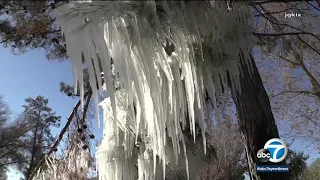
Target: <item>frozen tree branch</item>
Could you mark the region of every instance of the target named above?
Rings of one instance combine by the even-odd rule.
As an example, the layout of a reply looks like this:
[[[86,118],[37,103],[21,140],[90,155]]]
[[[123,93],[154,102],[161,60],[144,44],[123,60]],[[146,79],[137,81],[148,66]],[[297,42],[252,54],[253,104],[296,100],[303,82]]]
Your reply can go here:
[[[38,164],[33,170],[31,174],[28,179],[28,180],[32,180],[32,179],[36,174],[36,173],[44,163],[45,161],[45,157],[48,156],[53,153],[58,146],[63,137],[70,125],[75,114],[76,114],[79,107],[81,103],[81,100],[78,101],[78,102],[73,109],[73,110],[70,115],[65,126],[64,127],[61,131],[56,141],[48,153],[42,158]],[[89,97],[91,97],[92,91],[90,90],[84,94],[84,99],[87,99],[87,101],[90,101]],[[88,107],[87,105],[86,107]]]
[[[82,118],[80,123],[82,123],[82,126],[84,122],[87,114],[88,109],[90,102],[90,98],[91,100],[92,93],[90,93],[86,102],[85,107],[84,105],[84,110]]]

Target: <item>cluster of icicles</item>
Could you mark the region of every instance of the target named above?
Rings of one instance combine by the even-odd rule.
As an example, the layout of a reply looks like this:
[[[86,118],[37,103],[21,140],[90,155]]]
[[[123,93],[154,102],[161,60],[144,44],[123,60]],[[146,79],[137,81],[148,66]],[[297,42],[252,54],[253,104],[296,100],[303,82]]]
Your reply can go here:
[[[244,56],[244,61],[249,63],[248,59],[251,46],[250,34],[251,30],[251,15],[248,7],[240,4],[235,4],[232,11],[227,11],[224,2],[184,1],[96,1],[91,2],[70,2],[58,8],[56,12],[57,22],[66,38],[67,53],[72,61],[75,83],[80,87],[81,99],[84,95],[82,54],[84,55],[85,63],[88,69],[90,81],[96,108],[96,112],[98,116],[98,94],[105,88],[109,97],[105,98],[100,104],[104,111],[104,137],[96,153],[98,174],[100,180],[150,180],[159,179],[155,176],[157,163],[162,164],[163,178],[165,179],[166,163],[178,163],[178,158],[169,159],[166,154],[167,141],[171,141],[173,152],[177,158],[180,153],[185,153],[185,160],[186,170],[188,175],[188,162],[182,129],[189,123],[190,131],[195,137],[195,123],[199,124],[202,131],[204,148],[206,143],[205,134],[205,120],[207,111],[204,107],[206,91],[215,104],[216,98],[228,84],[226,71],[230,73],[232,88],[239,88],[239,75],[240,51]],[[116,91],[114,87],[114,73],[118,74],[118,82],[121,89]],[[165,49],[169,45],[174,47],[174,53],[168,53]],[[104,79],[100,76],[103,71]]]

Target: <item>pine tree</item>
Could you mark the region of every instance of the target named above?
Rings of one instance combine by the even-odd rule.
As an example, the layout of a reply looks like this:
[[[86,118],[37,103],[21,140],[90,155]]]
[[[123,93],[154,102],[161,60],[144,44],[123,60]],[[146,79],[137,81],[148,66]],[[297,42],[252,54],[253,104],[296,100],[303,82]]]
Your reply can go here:
[[[56,3],[52,2],[53,3],[48,4],[44,1],[0,1],[0,14],[4,17],[0,22],[0,43],[5,47],[10,47],[15,54],[19,54],[27,52],[32,49],[43,48],[47,54],[47,58],[51,60],[54,59],[64,60],[67,58],[66,53],[66,49],[60,30],[54,23],[55,18],[53,14],[53,10]]]
[[[7,170],[9,166],[17,167],[21,167],[22,164],[26,162],[27,159],[25,155],[25,151],[29,145],[25,140],[28,132],[30,129],[26,122],[19,116],[11,121],[11,112],[9,107],[6,102],[3,101],[2,96],[0,96],[0,168],[1,170],[0,177],[5,177],[1,175],[5,175]]]
[[[38,96],[35,98],[26,98],[26,105],[22,106],[25,108],[24,112],[23,117],[28,123],[31,128],[28,138],[29,144],[31,145],[27,152],[28,158],[29,159],[20,170],[24,173],[25,179],[28,179],[34,168],[43,157],[43,155],[51,148],[53,141],[54,143],[54,138],[51,133],[51,127],[58,127],[61,117],[56,115],[48,105],[48,99],[46,99],[42,96]]]

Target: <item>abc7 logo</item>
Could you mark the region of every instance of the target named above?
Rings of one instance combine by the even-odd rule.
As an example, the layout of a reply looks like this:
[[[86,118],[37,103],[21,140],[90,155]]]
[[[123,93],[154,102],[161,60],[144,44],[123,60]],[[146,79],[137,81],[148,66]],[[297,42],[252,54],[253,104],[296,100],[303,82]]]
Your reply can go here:
[[[266,162],[271,161],[269,162],[277,163],[282,161],[286,158],[288,151],[288,150],[287,146],[283,140],[276,138],[272,138],[274,139],[271,139],[265,144],[264,149],[260,149],[257,154],[257,157],[260,162]]]
[[[268,162],[271,156],[270,152],[266,149],[260,149],[257,154],[257,157],[260,162]]]

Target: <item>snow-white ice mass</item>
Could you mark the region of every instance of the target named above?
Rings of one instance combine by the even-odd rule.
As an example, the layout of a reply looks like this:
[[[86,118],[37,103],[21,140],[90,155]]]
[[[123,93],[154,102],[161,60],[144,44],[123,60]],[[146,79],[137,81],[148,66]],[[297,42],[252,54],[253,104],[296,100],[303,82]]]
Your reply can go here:
[[[195,123],[199,124],[202,132],[204,148],[206,146],[205,129],[205,118],[208,118],[208,111],[205,104],[206,93],[213,101],[216,110],[216,98],[228,84],[227,71],[233,88],[239,87],[239,68],[240,58],[250,66],[249,55],[251,48],[251,11],[245,4],[235,3],[232,10],[228,10],[224,2],[202,1],[105,1],[81,2],[72,1],[56,9],[56,21],[66,39],[67,53],[72,62],[75,83],[79,86],[82,99],[84,94],[82,53],[88,70],[97,116],[99,103],[103,109],[103,127],[104,137],[96,152],[97,168],[100,180],[132,180],[136,178],[140,180],[156,180],[156,168],[160,166],[163,171],[163,179],[165,179],[166,165],[178,162],[178,154],[184,154],[187,174],[189,179],[187,152],[182,130],[188,125],[195,140]],[[103,90],[104,86],[108,96],[100,103],[97,95]],[[116,91],[113,78],[115,74],[120,87]],[[168,145],[172,150],[175,158],[168,157]],[[138,169],[137,178],[132,174]]]

